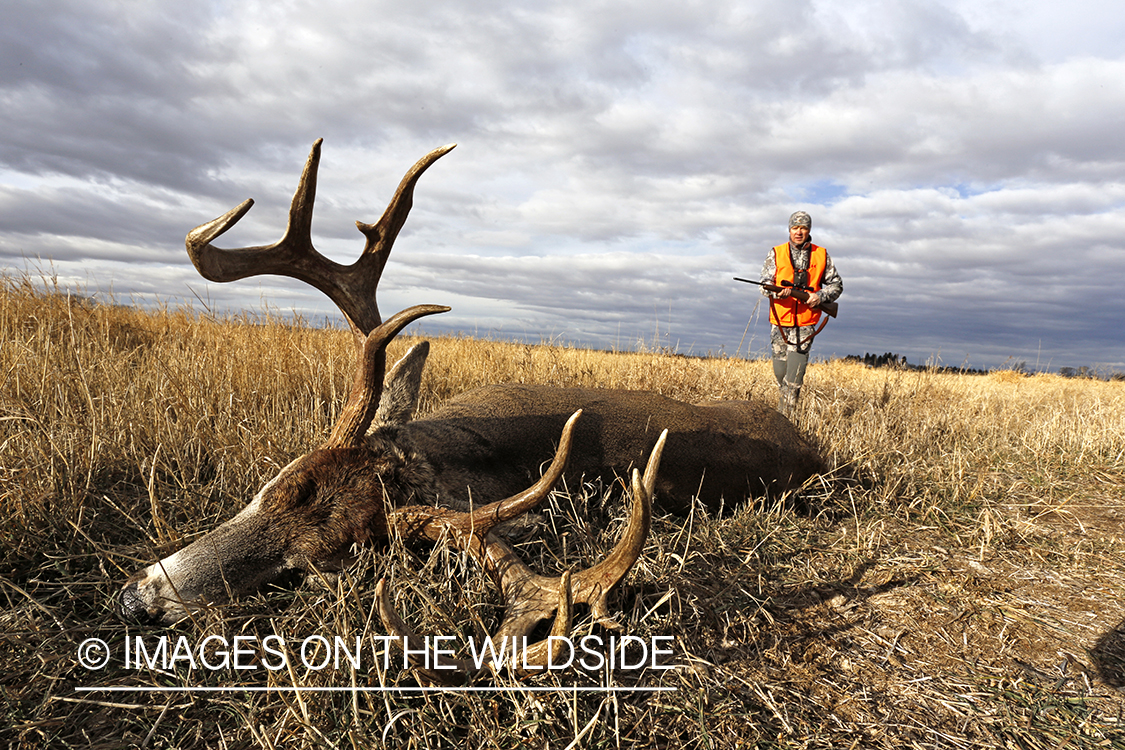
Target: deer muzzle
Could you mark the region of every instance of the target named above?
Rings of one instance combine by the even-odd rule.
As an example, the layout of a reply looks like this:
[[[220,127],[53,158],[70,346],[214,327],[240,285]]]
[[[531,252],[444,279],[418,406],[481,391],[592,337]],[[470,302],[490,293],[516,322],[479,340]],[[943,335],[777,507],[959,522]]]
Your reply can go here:
[[[181,620],[207,605],[224,603],[242,595],[256,591],[287,573],[305,567],[298,561],[292,560],[278,539],[268,517],[257,510],[255,502],[236,516],[190,545],[135,574],[127,581],[116,602],[119,615],[135,622],[169,625]]]

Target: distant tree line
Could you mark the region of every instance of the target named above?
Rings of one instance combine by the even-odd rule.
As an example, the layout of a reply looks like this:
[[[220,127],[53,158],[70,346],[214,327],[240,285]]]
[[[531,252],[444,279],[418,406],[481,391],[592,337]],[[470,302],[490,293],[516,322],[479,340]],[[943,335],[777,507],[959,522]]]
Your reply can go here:
[[[941,366],[931,365],[913,365],[908,362],[906,356],[889,352],[879,355],[866,352],[863,356],[855,355],[844,356],[843,361],[860,363],[872,368],[887,368],[914,371],[928,371],[944,373],[969,374],[987,374],[989,370],[964,367]]]
[[[1075,367],[1064,367],[1060,368],[1059,373],[1061,376],[1069,378],[1084,378],[1105,380],[1112,381],[1125,381],[1125,372],[1106,372],[1087,366]]]
[[[866,353],[862,356],[856,355],[849,355],[843,358],[844,361],[860,363],[872,368],[885,368],[915,371],[929,371],[947,373],[972,374],[985,374],[998,370],[1008,370],[1028,374],[1032,374],[1026,362],[1020,362],[1013,365],[990,369],[926,365],[913,365],[908,362],[906,356],[888,352],[880,355]],[[1113,381],[1125,381],[1125,372],[1112,371],[1108,372],[1087,366],[1080,367],[1063,367],[1058,370],[1061,377],[1097,379]]]

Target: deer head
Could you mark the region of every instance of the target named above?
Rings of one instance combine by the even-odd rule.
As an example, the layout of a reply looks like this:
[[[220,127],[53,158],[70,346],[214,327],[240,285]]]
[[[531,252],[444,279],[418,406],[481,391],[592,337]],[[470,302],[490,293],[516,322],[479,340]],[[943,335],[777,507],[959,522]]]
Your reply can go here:
[[[286,466],[233,518],[185,548],[130,577],[121,593],[117,608],[126,617],[170,624],[191,615],[197,608],[250,593],[290,572],[331,565],[346,557],[350,547],[398,534],[407,539],[441,540],[463,546],[495,580],[507,600],[508,611],[500,635],[525,635],[537,622],[557,612],[556,629],[569,627],[571,606],[576,602],[589,604],[595,616],[610,625],[605,597],[638,559],[651,522],[651,495],[661,452],[654,449],[644,479],[634,478],[631,518],[620,542],[602,563],[571,575],[551,579],[533,574],[492,531],[495,525],[525,513],[544,499],[562,473],[569,456],[577,411],[564,427],[554,459],[540,480],[523,492],[466,513],[435,507],[432,471],[406,451],[365,438],[383,396],[387,345],[405,326],[423,316],[449,311],[447,307],[428,305],[413,306],[382,322],[374,295],[391,248],[411,209],[414,186],[424,170],[454,147],[437,148],[418,161],[404,177],[381,219],[375,224],[356,223],[367,240],[360,259],[348,267],[333,262],[316,251],[311,242],[311,223],[321,140],[313,146],[291,205],[288,227],[282,239],[270,246],[220,250],[211,243],[236,223],[254,203],[250,200],[187,234],[186,247],[195,266],[206,279],[223,282],[258,274],[279,274],[301,279],[326,293],[341,309],[354,333],[357,346],[356,374],[346,405],[325,443]],[[384,622],[390,631],[412,637],[391,606],[382,583],[377,591]]]

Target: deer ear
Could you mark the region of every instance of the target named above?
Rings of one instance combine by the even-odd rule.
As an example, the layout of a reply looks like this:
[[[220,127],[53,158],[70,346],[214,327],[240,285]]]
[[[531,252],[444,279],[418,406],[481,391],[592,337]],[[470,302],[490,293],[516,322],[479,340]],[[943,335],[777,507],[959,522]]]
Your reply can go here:
[[[410,349],[394,366],[385,379],[384,388],[377,412],[368,433],[380,427],[402,425],[411,421],[419,400],[421,381],[425,363],[429,352],[429,343],[424,341]]]

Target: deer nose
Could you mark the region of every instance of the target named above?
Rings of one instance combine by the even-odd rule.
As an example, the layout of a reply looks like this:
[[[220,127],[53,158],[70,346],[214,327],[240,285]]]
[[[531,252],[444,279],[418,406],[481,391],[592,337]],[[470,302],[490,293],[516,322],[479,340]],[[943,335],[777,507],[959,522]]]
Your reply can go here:
[[[120,619],[133,623],[143,625],[155,625],[160,624],[161,620],[158,613],[148,606],[139,589],[137,582],[133,582],[126,585],[119,594],[115,608]]]

